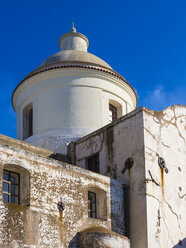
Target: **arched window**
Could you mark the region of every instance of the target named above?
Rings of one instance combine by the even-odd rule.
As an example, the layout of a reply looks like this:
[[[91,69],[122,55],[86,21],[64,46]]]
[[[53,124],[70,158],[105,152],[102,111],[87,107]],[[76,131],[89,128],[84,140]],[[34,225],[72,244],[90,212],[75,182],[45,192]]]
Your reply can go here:
[[[20,204],[20,176],[19,174],[8,170],[4,170],[3,173],[3,202],[8,202],[13,203]]]
[[[122,116],[122,105],[117,102],[113,100],[109,100],[109,122],[112,122]]]
[[[33,135],[33,108],[32,103],[28,104],[23,110],[23,140]]]
[[[3,173],[3,202],[19,204],[27,206],[30,204],[30,173],[24,168],[20,166],[11,164],[8,164],[4,166]]]
[[[112,122],[117,119],[117,109],[114,105],[110,104],[109,105],[109,121]]]
[[[103,220],[107,220],[107,200],[106,193],[105,191],[95,187],[92,187],[88,189],[88,217],[91,218],[99,219]]]

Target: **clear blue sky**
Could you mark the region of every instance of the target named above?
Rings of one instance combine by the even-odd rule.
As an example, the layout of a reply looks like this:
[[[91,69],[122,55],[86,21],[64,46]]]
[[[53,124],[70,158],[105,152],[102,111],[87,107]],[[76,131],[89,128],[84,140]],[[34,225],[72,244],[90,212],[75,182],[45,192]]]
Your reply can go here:
[[[58,42],[59,37],[63,34],[70,31],[72,21],[74,21],[77,31],[82,33],[88,37],[90,43],[89,52],[93,53],[101,58],[111,65],[114,70],[118,72],[134,87],[137,92],[138,98],[138,106],[142,105],[154,110],[161,110],[173,104],[186,104],[186,0],[155,1],[141,0],[136,1],[132,0],[109,1],[109,0],[80,1],[34,0],[30,1],[12,0],[7,1],[1,1],[0,12],[0,30],[1,34],[0,45],[0,53],[1,57],[0,64],[0,98],[1,110],[0,133],[12,137],[16,138],[16,116],[11,105],[11,94],[18,83],[29,73],[33,70],[44,60],[49,56],[59,51]]]

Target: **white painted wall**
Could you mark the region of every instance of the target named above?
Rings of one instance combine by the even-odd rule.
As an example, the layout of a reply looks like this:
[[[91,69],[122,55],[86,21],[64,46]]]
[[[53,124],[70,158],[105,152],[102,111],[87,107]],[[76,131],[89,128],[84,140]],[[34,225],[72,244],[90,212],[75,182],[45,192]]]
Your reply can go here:
[[[162,111],[157,112],[145,109],[144,114],[144,129],[145,151],[145,158],[146,178],[150,179],[149,171],[150,171],[154,179],[159,185],[158,186],[150,180],[146,185],[147,216],[148,236],[148,247],[155,248],[173,248],[186,247],[186,168],[185,164],[186,160],[186,106],[174,105]],[[160,169],[158,162],[158,158],[157,154],[165,160],[168,173]]]
[[[124,116],[119,120],[93,133],[86,137],[79,140],[75,143],[75,155],[76,165],[85,168],[86,158],[94,154],[99,152],[100,168],[100,173],[119,180],[130,186],[130,236],[131,248],[138,248],[147,247],[147,228],[146,211],[145,180],[145,168],[144,151],[143,128],[143,108],[140,108]],[[124,174],[122,174],[125,164],[125,160],[130,157],[132,157],[134,161],[134,165],[130,170],[126,170]]]
[[[135,107],[136,101],[134,93],[129,85],[117,78],[104,72],[98,72],[97,70],[76,68],[65,68],[63,69],[57,69],[43,72],[28,79],[21,84],[14,95],[14,105],[17,113],[18,123],[18,138],[23,140],[23,129],[22,125],[23,121],[23,109],[27,104],[32,103],[33,105],[33,136],[26,139],[25,141],[36,145],[50,149],[56,152],[65,152],[66,147],[66,143],[86,135],[109,123],[109,100],[114,100],[123,106],[122,114],[126,114],[127,110],[127,103],[133,110]]]
[[[66,37],[61,40],[60,45],[61,50],[76,50],[87,51],[87,47],[88,45],[86,39],[80,38],[82,37],[72,36],[68,36],[70,37]]]
[[[153,248],[173,248],[186,247],[186,169],[185,165],[186,157],[186,106],[174,105],[162,111],[156,112],[142,107],[124,116],[119,120],[75,142],[75,159],[76,165],[85,168],[86,158],[94,154],[99,152],[100,166],[100,173],[123,181],[130,186],[130,214],[131,248],[140,248],[144,247]],[[169,171],[167,174],[161,170],[158,164],[158,158],[157,154],[165,159],[166,165]],[[124,174],[122,172],[125,164],[125,160],[130,157],[134,158],[134,165],[130,170],[126,170]],[[152,181],[149,170],[151,174],[156,183]]]
[[[87,50],[89,43],[87,37],[80,33],[76,32],[76,31],[74,28],[72,31],[72,28],[70,33],[67,33],[61,36],[59,40],[59,46],[61,50],[76,50],[87,51]]]
[[[86,36],[77,32],[73,25],[70,33],[63,34],[59,40],[59,44],[61,51],[51,56],[42,63],[37,69],[27,76],[16,89],[13,94],[13,105],[17,115],[18,123],[17,134],[19,139],[23,140],[23,110],[26,105],[32,102],[33,110],[33,135],[24,140],[32,144],[47,148],[55,152],[66,153],[66,145],[70,142],[86,135],[100,128],[109,123],[109,101],[114,101],[122,106],[119,117],[135,109],[137,102],[135,93],[131,86],[105,62],[99,58],[87,52],[89,42]]]

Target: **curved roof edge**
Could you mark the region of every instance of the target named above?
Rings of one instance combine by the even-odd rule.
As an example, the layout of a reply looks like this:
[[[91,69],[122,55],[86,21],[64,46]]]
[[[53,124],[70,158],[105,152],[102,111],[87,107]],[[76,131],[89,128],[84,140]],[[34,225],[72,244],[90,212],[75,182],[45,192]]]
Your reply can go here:
[[[69,61],[68,63],[66,62],[62,62],[49,65],[38,68],[30,73],[17,85],[12,94],[11,101],[14,111],[15,111],[14,105],[13,104],[13,100],[14,94],[16,91],[24,81],[40,73],[45,72],[51,70],[63,68],[80,68],[98,70],[107,73],[116,77],[125,82],[131,88],[134,93],[136,100],[136,107],[137,105],[137,96],[136,92],[132,86],[118,73],[112,69],[110,69],[106,67],[95,64],[90,63],[86,62],[79,62]]]

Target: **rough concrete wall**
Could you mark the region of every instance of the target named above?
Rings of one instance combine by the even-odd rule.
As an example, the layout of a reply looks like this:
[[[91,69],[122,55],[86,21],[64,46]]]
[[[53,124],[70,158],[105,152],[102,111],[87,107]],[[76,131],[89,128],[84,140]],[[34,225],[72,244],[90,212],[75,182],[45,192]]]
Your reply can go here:
[[[145,186],[145,172],[144,149],[144,144],[143,139],[144,135],[143,126],[143,108],[140,108],[124,116],[107,126],[79,140],[73,144],[75,151],[75,156],[71,159],[76,161],[76,165],[85,168],[86,158],[95,153],[99,152],[100,166],[100,173],[109,177],[121,180],[124,183],[129,185],[130,189],[130,230],[131,248],[138,248],[147,247],[146,224],[146,209]],[[134,161],[134,165],[130,170],[126,170],[123,174],[126,159],[131,157]],[[125,215],[129,214],[126,211]]]
[[[90,172],[74,166],[48,158],[42,155],[50,153],[49,151],[20,142],[3,136],[0,140],[0,191],[0,247],[36,247],[70,247],[69,244],[78,233],[86,228],[97,226],[103,227],[107,229],[111,229],[111,221],[110,204],[111,200],[110,191],[110,179],[95,173]],[[2,172],[5,165],[7,170],[9,165],[17,165],[22,167],[29,171],[30,175],[30,206],[24,206],[2,202]],[[88,218],[88,189],[92,187],[96,187],[105,191],[107,195],[107,220],[92,219]],[[65,211],[61,214],[57,208],[57,203],[60,199],[60,195],[65,205]],[[116,186],[118,191],[118,183],[114,179],[111,184],[113,189]],[[28,146],[28,149],[22,149]],[[117,198],[115,202],[117,205]]]
[[[148,247],[155,248],[171,248],[186,247],[186,168],[185,164],[186,158],[186,106],[175,105],[159,112],[152,111],[144,108],[145,155],[146,163],[147,212],[148,228]],[[164,169],[160,169],[158,162],[158,156],[162,157],[165,161],[168,172],[167,174]],[[153,177],[155,181],[151,181]]]

